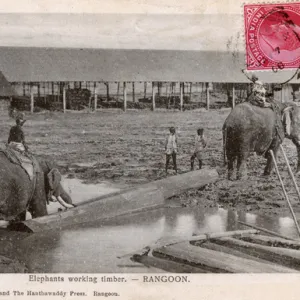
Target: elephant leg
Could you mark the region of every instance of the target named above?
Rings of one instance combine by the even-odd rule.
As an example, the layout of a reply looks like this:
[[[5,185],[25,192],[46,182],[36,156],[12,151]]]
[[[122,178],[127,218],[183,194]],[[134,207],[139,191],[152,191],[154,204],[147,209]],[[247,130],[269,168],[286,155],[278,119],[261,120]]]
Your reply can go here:
[[[296,174],[299,175],[300,173],[300,146],[296,144],[295,143],[297,150],[297,152],[298,160]]]
[[[21,213],[13,220],[13,223],[21,222],[26,220],[26,211],[25,211]]]
[[[269,150],[266,156],[267,160],[266,166],[264,170],[263,176],[269,176],[274,167],[274,164],[272,156],[270,152]],[[276,161],[277,161],[278,151],[278,149],[274,150],[273,149],[274,156]]]
[[[228,180],[233,180],[234,166],[235,158],[233,157],[229,157],[227,158],[228,168]]]
[[[32,216],[32,218],[35,218],[47,215],[48,214],[47,209],[46,203],[46,199],[42,201],[36,201],[32,202],[32,203],[28,209]]]
[[[242,153],[244,154],[240,154],[237,159],[237,180],[240,180],[246,177],[247,173],[246,170],[247,172],[246,164],[248,156],[248,153]]]
[[[269,176],[274,167],[274,163],[270,151],[271,149],[273,151],[275,159],[277,162],[278,151],[280,144],[280,143],[279,139],[274,139],[272,142],[270,147],[265,157],[267,158],[267,162],[266,166],[264,170],[263,176]]]

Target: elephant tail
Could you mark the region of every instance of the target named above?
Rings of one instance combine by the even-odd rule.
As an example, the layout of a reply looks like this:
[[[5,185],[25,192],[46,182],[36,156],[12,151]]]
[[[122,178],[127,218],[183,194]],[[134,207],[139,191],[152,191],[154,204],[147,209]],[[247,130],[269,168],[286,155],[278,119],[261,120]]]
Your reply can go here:
[[[226,156],[226,149],[227,133],[227,129],[225,125],[225,123],[222,129],[223,137],[223,162],[225,167],[227,163]]]

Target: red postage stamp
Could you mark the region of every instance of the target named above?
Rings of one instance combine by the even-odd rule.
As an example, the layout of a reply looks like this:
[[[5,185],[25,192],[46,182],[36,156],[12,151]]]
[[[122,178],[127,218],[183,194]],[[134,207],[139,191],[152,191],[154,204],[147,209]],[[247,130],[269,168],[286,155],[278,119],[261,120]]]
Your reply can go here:
[[[246,51],[246,62],[248,70],[255,70],[284,69],[299,68],[300,64],[300,2],[296,3],[261,4],[248,4],[244,5],[244,19],[245,29]]]

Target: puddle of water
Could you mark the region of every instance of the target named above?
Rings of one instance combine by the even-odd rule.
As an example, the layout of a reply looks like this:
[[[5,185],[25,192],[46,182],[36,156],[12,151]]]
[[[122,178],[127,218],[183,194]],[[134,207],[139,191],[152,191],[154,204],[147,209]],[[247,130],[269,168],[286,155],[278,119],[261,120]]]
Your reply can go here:
[[[207,210],[199,206],[195,208],[168,208],[155,210],[137,214],[120,217],[105,221],[99,221],[88,224],[77,225],[62,231],[34,234],[23,240],[18,247],[23,259],[29,267],[31,272],[53,272],[80,273],[84,272],[95,273],[132,273],[153,272],[153,268],[148,269],[139,264],[135,264],[127,258],[120,259],[116,257],[130,253],[152,244],[158,240],[171,237],[188,238],[195,234],[214,232],[227,231],[244,228],[237,223],[238,220],[268,229],[292,237],[297,237],[297,231],[289,218],[273,218],[241,212],[237,212],[216,208]]]

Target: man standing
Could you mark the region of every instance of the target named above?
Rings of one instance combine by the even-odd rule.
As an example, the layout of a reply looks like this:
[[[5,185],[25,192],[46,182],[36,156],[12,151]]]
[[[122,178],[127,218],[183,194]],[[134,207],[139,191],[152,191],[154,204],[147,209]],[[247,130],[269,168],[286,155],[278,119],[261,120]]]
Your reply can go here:
[[[176,132],[174,127],[172,127],[169,129],[170,133],[166,140],[165,146],[166,160],[166,167],[165,165],[166,175],[168,172],[168,168],[171,157],[172,157],[173,162],[173,166],[176,173],[177,175],[177,164],[176,160],[177,150],[177,141]]]

